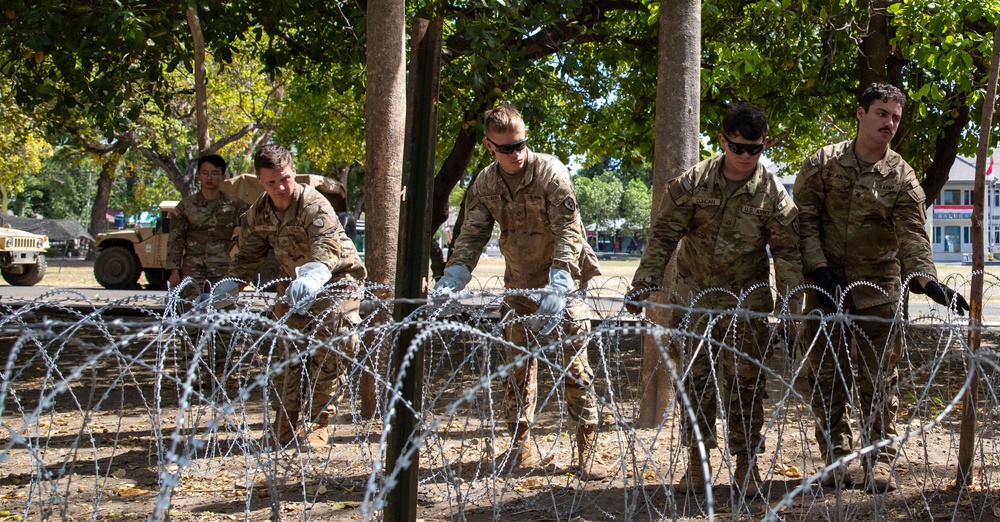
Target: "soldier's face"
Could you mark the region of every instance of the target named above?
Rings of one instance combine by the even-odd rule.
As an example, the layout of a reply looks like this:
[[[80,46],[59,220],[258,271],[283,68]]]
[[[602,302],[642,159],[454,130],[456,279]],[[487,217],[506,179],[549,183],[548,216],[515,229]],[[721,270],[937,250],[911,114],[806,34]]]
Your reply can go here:
[[[225,175],[222,169],[206,161],[199,167],[198,174],[199,181],[203,190],[213,191],[218,190]]]
[[[270,198],[275,209],[279,211],[284,211],[291,205],[297,196],[298,186],[294,179],[296,172],[293,165],[289,165],[280,169],[266,168],[262,168],[257,171],[258,178],[265,192]]]
[[[497,146],[505,146],[522,142],[526,139],[526,131],[523,127],[512,131],[501,133],[491,132],[487,132],[483,142],[490,151],[494,153],[501,169],[506,173],[512,175],[521,173],[525,168],[527,157],[527,149],[526,145],[521,147],[517,150],[507,153],[502,152],[498,150]]]
[[[767,136],[753,140],[745,139],[737,133],[731,136],[719,135],[721,147],[725,153],[724,162],[724,175],[735,180],[744,179],[753,173],[756,168],[767,141]]]
[[[894,136],[901,120],[902,107],[898,102],[890,101],[875,100],[867,111],[862,107],[857,108],[858,128],[858,139],[882,146],[887,146]]]

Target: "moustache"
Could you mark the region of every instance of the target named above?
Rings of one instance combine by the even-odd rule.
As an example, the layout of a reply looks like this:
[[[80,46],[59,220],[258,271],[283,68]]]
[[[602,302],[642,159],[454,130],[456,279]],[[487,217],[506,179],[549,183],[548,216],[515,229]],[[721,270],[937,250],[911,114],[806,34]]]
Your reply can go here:
[[[891,133],[893,132],[892,128],[888,127],[884,127],[880,129],[879,128],[879,132],[884,131]]]

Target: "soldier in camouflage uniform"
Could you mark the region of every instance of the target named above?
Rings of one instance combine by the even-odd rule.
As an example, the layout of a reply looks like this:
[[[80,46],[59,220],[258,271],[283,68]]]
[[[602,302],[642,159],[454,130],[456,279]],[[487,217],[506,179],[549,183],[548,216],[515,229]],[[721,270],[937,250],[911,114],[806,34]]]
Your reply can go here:
[[[290,154],[283,147],[271,144],[261,147],[254,157],[254,167],[265,193],[254,203],[246,214],[229,276],[245,281],[250,280],[271,247],[285,275],[296,279],[277,285],[278,301],[273,310],[274,315],[289,327],[308,334],[315,352],[303,358],[304,372],[299,365],[290,365],[270,384],[273,390],[272,407],[276,413],[272,431],[265,432],[264,443],[284,447],[295,439],[296,426],[303,410],[307,414],[302,431],[304,449],[319,449],[328,443],[329,412],[346,384],[344,363],[334,349],[353,357],[356,341],[353,331],[360,322],[359,310],[361,282],[366,276],[366,271],[352,240],[345,233],[334,210],[325,196],[310,186],[294,183],[295,169]],[[283,342],[277,347],[283,351],[274,357],[279,360],[294,360],[305,347],[292,342]],[[231,298],[239,287],[223,287],[216,292],[218,298]],[[319,292],[328,283],[335,286]]]
[[[856,382],[862,446],[895,436],[897,364],[901,349],[900,325],[894,319],[901,292],[901,268],[898,259],[904,261],[908,274],[923,274],[911,280],[911,289],[945,305],[952,303],[960,315],[969,308],[963,297],[937,281],[929,242],[925,230],[925,195],[912,169],[889,145],[898,127],[906,97],[892,85],[873,84],[862,95],[856,113],[858,124],[856,139],[824,147],[804,161],[793,188],[798,207],[804,270],[823,292],[809,292],[808,305],[828,313],[834,312],[842,292],[851,283],[866,282],[875,286],[858,285],[843,297],[843,309],[855,315],[882,318],[878,320],[854,320],[827,326],[808,355],[813,412],[816,418],[816,438],[829,464],[852,452],[853,436],[845,414],[851,385]],[[895,446],[887,446],[865,458],[865,483],[870,490],[884,492],[894,489],[891,463],[896,453]],[[825,485],[842,485],[853,481],[850,471],[843,466],[825,477]],[[857,350],[857,372],[851,372],[851,347]],[[809,322],[807,334],[816,337],[819,324]]]
[[[526,145],[526,129],[520,113],[512,105],[500,105],[484,114],[485,145],[498,159],[480,173],[468,190],[465,200],[465,219],[443,276],[434,287],[437,292],[460,289],[467,284],[496,223],[500,226],[500,250],[506,261],[505,286],[510,290],[547,289],[538,303],[523,293],[505,296],[505,310],[512,312],[504,328],[504,338],[522,349],[508,350],[508,362],[513,362],[527,351],[537,350],[542,340],[558,341],[561,331],[563,363],[566,367],[565,392],[570,421],[577,427],[578,464],[583,480],[600,479],[608,476],[608,469],[596,456],[598,415],[592,389],[594,374],[587,360],[591,311],[581,297],[567,295],[585,287],[588,280],[600,273],[596,257],[585,240],[585,233],[576,204],[574,188],[565,166],[556,157],[532,152]],[[499,459],[501,467],[537,467],[541,462],[528,434],[534,420],[537,395],[537,359],[532,357],[511,369],[505,401],[507,422],[513,438],[510,452]]]
[[[234,230],[239,224],[239,219],[248,207],[243,201],[221,191],[221,185],[226,176],[227,163],[220,155],[209,155],[198,158],[198,179],[200,183],[200,191],[183,199],[173,210],[168,241],[166,268],[171,271],[167,282],[173,287],[178,286],[183,278],[190,277],[197,284],[184,286],[184,297],[194,298],[203,290],[206,282],[213,286],[225,277],[229,270],[230,260],[230,251],[234,244]]]
[[[222,192],[220,187],[227,174],[227,162],[219,155],[206,155],[197,160],[200,191],[183,199],[173,210],[170,222],[166,267],[170,272],[167,283],[172,287],[177,287],[183,278],[192,278],[191,282],[183,286],[180,295],[184,300],[178,302],[180,311],[186,311],[190,302],[227,276],[230,264],[230,252],[235,243],[234,232],[242,215],[249,206],[234,196]],[[201,338],[207,348],[208,371],[214,373],[215,378],[202,375],[214,383],[224,380],[225,368],[231,336],[221,333],[216,336]],[[189,338],[195,339],[200,332],[196,328],[187,329]]]
[[[750,105],[734,104],[725,113],[719,141],[724,154],[709,158],[669,182],[651,238],[633,278],[634,301],[645,299],[652,290],[662,286],[666,264],[677,249],[677,279],[668,283],[670,304],[708,309],[716,312],[684,314],[675,309],[670,327],[688,332],[686,338],[674,340],[682,347],[671,349],[676,370],[687,373],[678,385],[678,397],[685,393],[695,413],[695,423],[686,412],[681,415],[681,442],[689,448],[689,469],[676,487],[681,492],[701,493],[707,489],[699,440],[707,451],[718,447],[715,428],[717,409],[714,365],[721,363],[721,388],[729,429],[729,452],[737,457],[735,484],[747,497],[757,495],[761,481],[755,455],[764,450],[763,427],[764,373],[761,366],[767,355],[770,335],[765,315],[750,316],[732,312],[737,309],[768,313],[785,305],[783,298],[776,307],[769,284],[770,272],[767,246],[773,254],[778,291],[783,296],[803,282],[796,221],[796,206],[778,180],[758,161],[767,142],[767,121],[765,111]],[[641,306],[632,301],[625,306],[632,313],[641,313]],[[801,298],[791,297],[788,307],[795,312]],[[703,295],[696,303],[691,300],[707,289],[721,289]],[[702,335],[729,348],[723,348],[701,340]]]

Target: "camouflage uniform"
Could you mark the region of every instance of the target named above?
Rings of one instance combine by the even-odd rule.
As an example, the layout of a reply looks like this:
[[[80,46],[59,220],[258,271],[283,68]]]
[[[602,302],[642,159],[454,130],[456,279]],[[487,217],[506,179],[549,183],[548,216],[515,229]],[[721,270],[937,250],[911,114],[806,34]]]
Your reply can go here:
[[[596,257],[586,241],[584,228],[577,208],[573,186],[565,166],[554,156],[533,153],[529,149],[522,181],[511,193],[496,162],[480,172],[466,194],[465,219],[447,265],[465,265],[470,271],[474,269],[496,223],[500,226],[500,250],[506,261],[505,284],[508,289],[537,289],[547,286],[550,267],[568,270],[581,288],[585,288],[587,281],[600,272]],[[566,317],[561,326],[566,340],[563,345],[563,363],[566,368],[566,401],[571,421],[580,425],[596,425],[598,420],[595,399],[589,390],[595,375],[587,360],[591,312],[589,307],[581,298],[572,298],[566,307]],[[506,415],[509,423],[532,422],[535,414],[537,361],[532,357],[522,365],[513,368],[507,384]],[[513,312],[515,319],[504,328],[504,337],[513,344],[531,350],[540,346],[538,336],[525,328],[524,322],[515,318],[536,313],[539,304],[524,295],[508,295],[505,299],[505,311]],[[509,363],[525,352],[511,348],[507,355]]]
[[[335,212],[326,198],[312,187],[299,184],[300,196],[282,215],[275,211],[267,195],[262,195],[248,211],[238,241],[239,249],[233,260],[230,276],[248,281],[255,275],[259,264],[272,247],[285,276],[294,278],[296,268],[308,262],[317,261],[326,264],[333,274],[328,284],[342,283],[315,301],[305,315],[291,314],[283,300],[274,306],[273,313],[289,327],[309,333],[310,338],[322,342],[318,350],[309,357],[305,370],[296,365],[287,367],[280,383],[274,383],[278,396],[271,399],[276,412],[283,406],[289,411],[310,411],[314,417],[327,410],[343,390],[345,368],[330,344],[322,341],[340,337],[339,350],[352,357],[357,339],[351,332],[360,322],[358,286],[350,283],[366,278],[366,271],[352,240],[345,233]],[[281,344],[283,359],[288,360],[299,347],[290,342]],[[289,285],[284,281],[276,289],[280,300]]]
[[[924,193],[911,167],[894,151],[888,150],[882,159],[863,172],[855,155],[854,140],[823,147],[805,161],[795,183],[794,192],[798,207],[804,270],[809,273],[825,262],[845,286],[860,281],[872,283],[878,287],[860,286],[853,288],[843,301],[845,309],[860,316],[872,316],[892,321],[900,298],[901,268],[898,259],[905,260],[909,273],[923,273],[936,278],[930,245],[925,230]],[[898,323],[855,320],[847,324],[839,323],[827,327],[809,355],[813,413],[817,417],[816,438],[827,459],[831,461],[852,451],[853,435],[846,419],[846,408],[850,388],[856,377],[860,399],[863,443],[867,444],[896,435],[894,420],[898,406],[895,390],[898,378],[896,366],[902,349]],[[858,350],[858,369],[855,375],[851,370],[851,344]],[[815,337],[818,325],[810,324],[808,333]],[[823,307],[810,295],[810,308]],[[896,450],[889,446],[883,451],[891,457]]]
[[[183,199],[174,209],[171,219],[166,262],[166,270],[178,269],[182,278],[191,276],[198,284],[194,286],[188,285],[184,288],[185,297],[194,297],[203,290],[205,282],[213,284],[226,277],[230,263],[230,252],[234,244],[233,235],[241,216],[249,208],[246,203],[226,193],[221,193],[219,198],[208,200],[200,192]]]
[[[677,250],[677,279],[670,284],[669,303],[726,312],[737,308],[768,313],[775,307],[769,284],[770,272],[767,246],[773,255],[778,289],[782,294],[803,283],[796,220],[797,208],[781,184],[759,164],[746,183],[732,191],[721,172],[724,156],[716,156],[701,162],[668,184],[660,213],[652,229],[652,237],[633,279],[633,286],[662,286],[665,267],[673,252]],[[690,333],[682,342],[684,350],[671,350],[678,371],[688,371],[683,384],[696,416],[698,429],[706,448],[718,448],[715,429],[717,406],[714,367],[720,357],[725,381],[720,384],[728,417],[730,453],[762,451],[763,399],[767,397],[760,363],[765,359],[770,338],[765,317],[744,317],[706,313],[681,314],[674,311],[671,327]],[[682,442],[690,448],[699,442],[688,414],[682,415]],[[705,336],[736,350],[721,350],[697,339]],[[692,298],[709,289],[723,289],[706,293],[693,303]],[[736,297],[756,286],[740,303]]]

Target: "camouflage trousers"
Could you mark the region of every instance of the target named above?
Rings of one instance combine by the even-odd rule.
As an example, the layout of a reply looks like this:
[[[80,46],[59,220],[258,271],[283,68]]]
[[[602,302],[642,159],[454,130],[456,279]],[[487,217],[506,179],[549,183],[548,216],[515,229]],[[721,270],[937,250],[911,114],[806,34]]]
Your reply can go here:
[[[853,434],[848,421],[847,410],[852,387],[857,391],[856,412],[862,445],[866,446],[897,434],[894,421],[898,408],[896,389],[898,382],[897,364],[902,349],[899,323],[892,321],[895,315],[895,303],[890,303],[852,312],[852,320],[829,321],[822,325],[817,321],[807,321],[804,330],[807,345],[813,345],[807,356],[812,411],[816,419],[815,435],[821,451],[829,463],[852,452]],[[894,457],[897,450],[893,445],[880,450],[886,460]],[[865,316],[879,318],[884,320],[862,320],[853,316]],[[809,309],[822,308],[813,300],[809,300]]]
[[[346,383],[346,363],[338,352],[352,358],[356,350],[357,338],[353,331],[357,324],[356,313],[343,313],[327,308],[329,301],[321,300],[310,309],[308,314],[288,314],[289,308],[284,302],[278,302],[273,309],[274,315],[280,319],[284,318],[288,327],[308,334],[311,341],[308,346],[283,339],[275,347],[280,351],[274,355],[282,361],[293,361],[278,375],[271,375],[271,406],[274,410],[291,412],[306,411],[314,418],[320,414],[333,409],[336,401],[343,393]],[[311,354],[304,354],[311,347],[315,350]]]
[[[573,425],[597,425],[598,417],[595,398],[591,392],[594,374],[588,362],[587,349],[589,343],[590,319],[574,319],[565,315],[560,326],[547,337],[543,337],[528,329],[522,320],[516,319],[533,313],[538,309],[523,305],[513,307],[516,316],[504,328],[504,339],[521,349],[507,348],[506,359],[507,364],[518,363],[510,369],[507,380],[505,398],[505,416],[508,423],[533,423],[536,411],[538,390],[537,386],[538,358],[525,354],[536,352],[541,342],[552,343],[561,353],[561,367],[552,370],[562,374],[567,408],[570,421]]]
[[[766,319],[762,317],[743,318],[725,315],[693,314],[689,316],[676,314],[672,322],[673,328],[689,332],[670,353],[683,385],[675,381],[678,403],[681,410],[681,444],[687,447],[696,447],[700,439],[706,448],[718,448],[716,426],[719,404],[717,389],[722,393],[722,404],[727,415],[729,452],[733,454],[765,451],[761,433],[763,425],[763,402],[767,397],[763,364],[769,352],[769,334]],[[685,394],[689,403],[684,401]]]
[[[185,357],[193,357],[200,347],[202,364],[204,371],[201,377],[202,381],[213,378],[209,373],[220,383],[225,381],[227,372],[231,370],[229,363],[232,353],[233,335],[231,331],[217,330],[210,337],[201,328],[189,327],[185,329],[189,348]],[[211,287],[223,278],[208,280],[194,278],[181,287],[176,304],[178,313],[185,314],[191,310],[196,299],[205,292],[209,292]],[[233,309],[233,306],[225,306],[226,310]]]

